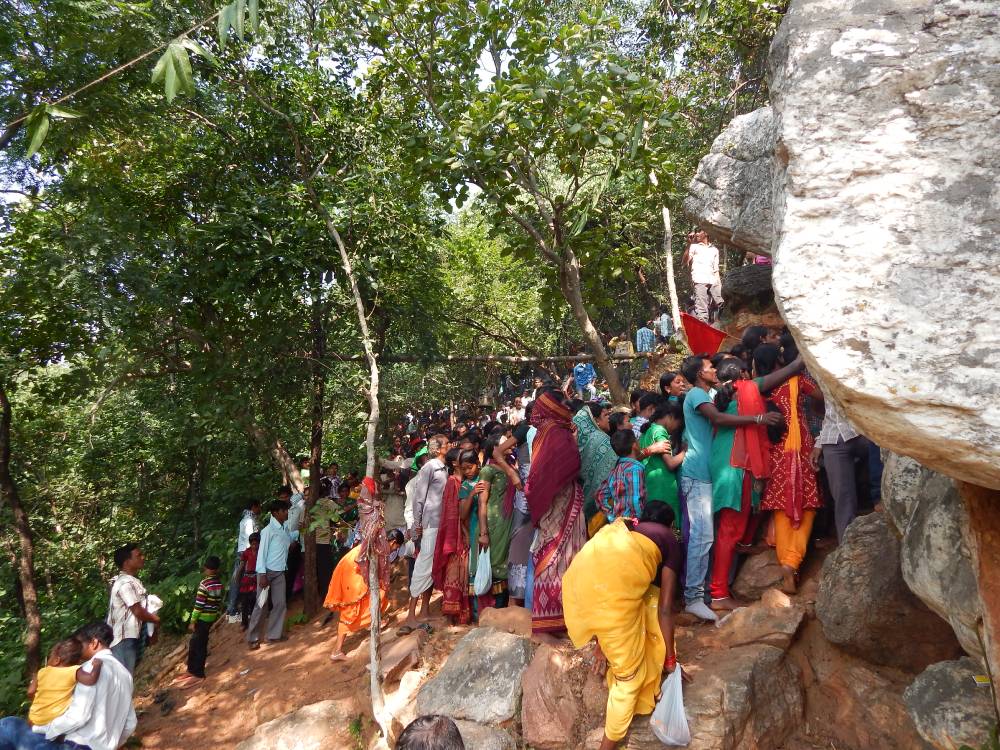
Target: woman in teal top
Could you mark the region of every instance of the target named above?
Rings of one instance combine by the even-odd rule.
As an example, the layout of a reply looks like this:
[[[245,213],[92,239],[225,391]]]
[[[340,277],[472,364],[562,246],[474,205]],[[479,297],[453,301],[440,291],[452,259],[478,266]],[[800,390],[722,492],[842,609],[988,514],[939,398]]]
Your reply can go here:
[[[643,459],[647,499],[647,503],[657,501],[665,503],[673,510],[675,519],[680,519],[680,514],[677,479],[675,471],[683,463],[685,452],[681,450],[667,454],[653,454]],[[640,441],[640,447],[645,449],[660,441],[671,441],[671,434],[678,434],[683,428],[683,414],[681,404],[665,400],[657,407],[648,423],[643,426]]]

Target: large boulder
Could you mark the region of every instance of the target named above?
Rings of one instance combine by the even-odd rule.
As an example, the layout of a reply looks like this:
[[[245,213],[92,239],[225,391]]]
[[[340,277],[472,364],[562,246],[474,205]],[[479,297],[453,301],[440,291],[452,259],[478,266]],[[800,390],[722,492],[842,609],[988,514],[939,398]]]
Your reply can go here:
[[[459,720],[455,722],[465,746],[469,750],[516,750],[516,743],[509,733],[502,729],[480,725],[473,722]]]
[[[775,139],[773,113],[768,106],[734,118],[715,140],[709,153],[701,159],[683,206],[685,213],[696,223],[715,237],[730,245],[760,254],[770,254],[772,241],[771,189],[774,176],[773,152]]]
[[[720,622],[718,636],[720,642],[731,648],[753,644],[768,644],[787,651],[805,616],[805,610],[799,606],[793,606],[787,596],[775,588],[765,593],[765,600],[734,610]]]
[[[311,705],[307,705],[258,726],[252,736],[236,745],[237,750],[324,750],[330,747],[346,747],[354,743],[348,729],[353,709],[349,701],[326,700]]]
[[[782,576],[781,566],[774,550],[769,548],[763,552],[747,557],[742,564],[733,583],[732,588],[734,594],[742,599],[753,600],[760,599],[764,592],[780,583]]]
[[[692,737],[688,750],[751,750],[780,747],[802,720],[804,708],[804,693],[801,673],[798,667],[787,658],[784,650],[767,645],[759,644],[750,646],[718,651],[699,662],[695,679],[684,687],[684,702]],[[663,746],[651,732],[648,716],[640,716],[633,721],[626,746],[630,750],[662,750]]]
[[[559,650],[544,644],[537,648],[531,662],[522,679],[523,697],[521,719],[522,735],[529,746],[538,750],[559,750],[573,745],[573,739],[578,730],[583,711],[583,700],[574,689],[576,683],[584,684],[586,670],[578,653]]]
[[[873,513],[855,519],[848,528],[841,545],[825,559],[816,605],[816,614],[828,639],[845,650],[871,662],[917,672],[938,661],[959,655],[959,646],[949,625],[933,612],[910,591],[903,579],[900,568],[900,542],[881,513]]]
[[[982,605],[973,569],[972,556],[967,540],[968,522],[966,510],[953,480],[924,467],[911,458],[890,454],[886,457],[882,495],[883,508],[902,537],[900,557],[903,577],[910,589],[926,604],[951,625],[963,649],[970,654],[984,656],[977,632],[977,625],[982,615]]]
[[[820,378],[860,430],[881,445],[913,457],[932,469],[983,487],[1000,489],[1000,338],[1000,275],[997,271],[1000,230],[1000,136],[1000,20],[995,3],[958,0],[792,0],[771,47],[769,85],[777,132],[774,202],[774,286],[778,304],[813,374]]]
[[[532,651],[530,640],[489,628],[475,628],[461,639],[439,672],[422,687],[417,697],[417,714],[443,714],[455,719],[464,719],[483,724],[497,724],[509,721],[519,713],[522,691],[521,684],[522,676],[531,659]]]
[[[725,274],[722,280],[722,294],[725,301],[727,313],[736,311],[758,313],[764,312],[774,307],[774,295],[771,281],[772,269],[771,265],[749,264],[734,268]]]
[[[920,735],[938,750],[957,750],[964,745],[975,748],[985,747],[996,721],[988,683],[980,685],[974,678],[985,673],[980,663],[973,658],[965,657],[958,660],[934,664],[917,677],[904,694],[906,708]]]

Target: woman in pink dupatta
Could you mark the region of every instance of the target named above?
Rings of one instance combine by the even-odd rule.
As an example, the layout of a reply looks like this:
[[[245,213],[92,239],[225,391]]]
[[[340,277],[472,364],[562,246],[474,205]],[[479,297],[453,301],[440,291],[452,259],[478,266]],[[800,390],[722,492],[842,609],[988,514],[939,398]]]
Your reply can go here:
[[[532,522],[537,526],[537,535],[532,554],[534,573],[532,608],[533,631],[537,633],[551,633],[565,630],[562,600],[562,578],[571,561],[587,540],[586,522],[583,512],[583,493],[579,478],[581,460],[571,420],[572,415],[560,393],[554,389],[546,389],[534,402],[531,421],[538,431],[532,445],[532,458],[525,491]]]

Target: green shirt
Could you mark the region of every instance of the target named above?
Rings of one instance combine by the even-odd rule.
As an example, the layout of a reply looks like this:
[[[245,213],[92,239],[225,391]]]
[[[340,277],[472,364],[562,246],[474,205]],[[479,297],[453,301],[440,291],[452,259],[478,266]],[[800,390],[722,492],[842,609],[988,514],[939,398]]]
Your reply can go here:
[[[675,473],[667,467],[662,455],[656,454],[644,459],[646,491],[648,501],[661,501],[667,503],[674,511],[678,526],[680,525],[679,516],[678,487]],[[640,446],[644,449],[657,442],[665,440],[669,442],[670,438],[666,428],[659,424],[652,423],[641,436]]]

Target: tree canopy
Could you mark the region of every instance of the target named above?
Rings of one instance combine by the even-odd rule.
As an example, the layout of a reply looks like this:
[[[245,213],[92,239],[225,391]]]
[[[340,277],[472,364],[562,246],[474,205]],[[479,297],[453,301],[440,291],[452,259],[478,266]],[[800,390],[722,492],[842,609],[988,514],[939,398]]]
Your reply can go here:
[[[503,367],[436,363],[441,355],[557,354],[578,343],[590,347],[617,400],[624,395],[605,353],[606,336],[634,329],[665,296],[660,205],[678,210],[697,161],[729,118],[767,101],[761,63],[783,7],[754,0],[590,4],[533,0],[320,3],[309,0],[237,0],[227,5],[181,0],[152,5],[104,0],[18,0],[0,6],[0,390],[4,419],[0,431],[0,644],[21,659],[0,678],[0,711],[15,710],[42,648],[85,618],[104,616],[113,548],[130,539],[144,545],[170,627],[180,628],[197,575],[196,560],[211,551],[229,557],[236,509],[288,480],[291,456],[303,454],[364,468],[367,415],[378,441],[408,408],[468,400],[504,373]],[[355,359],[369,349],[381,366],[381,409],[371,400],[371,370]],[[683,232],[674,227],[670,253],[679,257]]]

